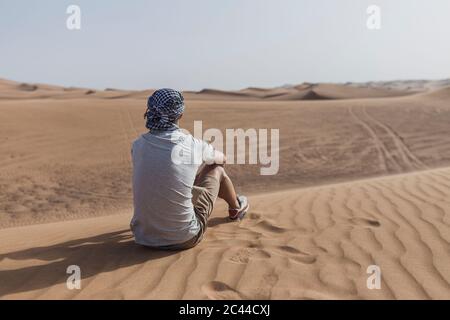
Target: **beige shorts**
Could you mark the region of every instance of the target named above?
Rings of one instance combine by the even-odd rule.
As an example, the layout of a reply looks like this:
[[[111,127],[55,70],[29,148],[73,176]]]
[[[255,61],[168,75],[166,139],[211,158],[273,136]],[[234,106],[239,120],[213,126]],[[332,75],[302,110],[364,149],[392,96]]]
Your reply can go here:
[[[183,250],[191,248],[197,245],[202,240],[207,228],[207,222],[213,210],[214,204],[218,196],[220,186],[220,182],[213,176],[205,175],[200,181],[196,181],[196,185],[193,186],[192,191],[192,201],[197,219],[200,225],[200,229],[197,235],[184,243],[161,247],[161,249],[172,250]]]

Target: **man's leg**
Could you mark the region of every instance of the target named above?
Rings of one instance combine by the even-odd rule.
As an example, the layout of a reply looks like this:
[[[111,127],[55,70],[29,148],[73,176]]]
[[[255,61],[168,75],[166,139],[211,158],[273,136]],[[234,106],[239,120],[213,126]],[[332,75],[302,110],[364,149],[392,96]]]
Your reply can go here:
[[[191,248],[197,245],[202,239],[207,227],[207,221],[212,211],[216,197],[219,197],[225,200],[228,204],[230,209],[237,210],[240,206],[233,184],[222,166],[216,165],[205,165],[200,168],[195,179],[193,191],[193,201],[195,213],[200,224],[200,231],[195,237],[182,244],[160,247],[161,249],[172,250],[182,250]]]
[[[215,177],[220,184],[219,192],[218,197],[226,201],[231,209],[240,208],[240,204],[237,198],[237,195],[233,184],[231,180],[225,171],[224,167],[219,165],[204,165],[199,171],[196,177],[196,182],[201,181],[207,176],[211,176]]]

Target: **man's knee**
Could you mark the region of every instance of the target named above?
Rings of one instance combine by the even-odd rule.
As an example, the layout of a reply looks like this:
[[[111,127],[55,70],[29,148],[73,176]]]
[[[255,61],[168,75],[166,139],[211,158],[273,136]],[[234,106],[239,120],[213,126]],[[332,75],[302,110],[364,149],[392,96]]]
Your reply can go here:
[[[221,180],[226,176],[226,172],[223,166],[219,165],[211,165],[213,166],[211,169],[210,173],[216,177],[219,181],[223,181]]]

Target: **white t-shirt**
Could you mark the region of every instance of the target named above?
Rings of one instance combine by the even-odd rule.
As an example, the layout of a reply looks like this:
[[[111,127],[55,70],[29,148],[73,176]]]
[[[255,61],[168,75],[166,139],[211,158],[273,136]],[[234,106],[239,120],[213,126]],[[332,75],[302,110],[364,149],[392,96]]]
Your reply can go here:
[[[197,171],[203,160],[210,164],[214,158],[214,148],[209,144],[177,129],[170,131],[160,131],[144,134],[134,142],[132,147],[133,179],[134,215],[130,224],[137,243],[149,246],[162,246],[182,243],[193,238],[199,231],[200,227],[195,215],[192,202],[192,189]]]

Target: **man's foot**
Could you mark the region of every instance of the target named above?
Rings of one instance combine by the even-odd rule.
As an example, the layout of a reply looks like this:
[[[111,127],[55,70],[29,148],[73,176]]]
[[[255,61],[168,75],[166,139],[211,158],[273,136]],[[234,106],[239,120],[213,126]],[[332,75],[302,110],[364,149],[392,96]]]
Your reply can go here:
[[[237,199],[240,205],[240,208],[234,208],[236,209],[229,208],[229,217],[231,220],[235,220],[239,219],[239,220],[243,219],[249,209],[249,205],[247,197],[240,195],[242,196],[238,196]]]

